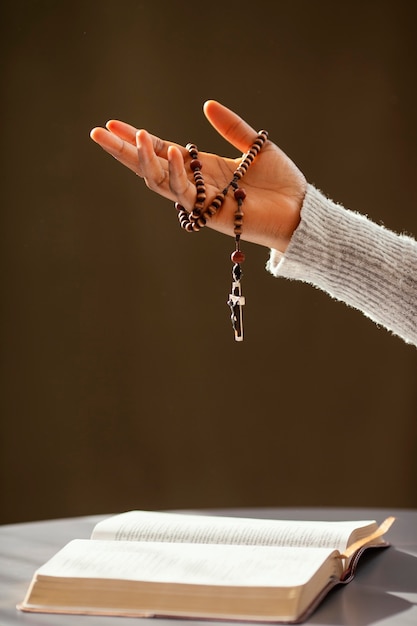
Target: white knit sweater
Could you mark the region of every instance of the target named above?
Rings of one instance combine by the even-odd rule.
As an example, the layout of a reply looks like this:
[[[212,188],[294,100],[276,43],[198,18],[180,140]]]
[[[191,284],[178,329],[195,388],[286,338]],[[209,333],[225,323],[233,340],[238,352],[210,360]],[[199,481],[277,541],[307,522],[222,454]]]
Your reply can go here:
[[[335,298],[360,310],[375,322],[383,326],[406,341],[417,346],[417,241],[408,236],[395,234],[382,226],[376,224],[363,215],[348,210],[330,200],[309,184],[301,213],[301,220],[284,255],[273,249],[266,267],[275,276],[304,281],[322,289]]]

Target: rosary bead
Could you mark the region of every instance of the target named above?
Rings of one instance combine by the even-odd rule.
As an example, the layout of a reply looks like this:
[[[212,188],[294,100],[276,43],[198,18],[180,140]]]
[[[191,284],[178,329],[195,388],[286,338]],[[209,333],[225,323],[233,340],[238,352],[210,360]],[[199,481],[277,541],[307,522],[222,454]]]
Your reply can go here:
[[[216,208],[211,205],[210,204],[204,212],[203,216],[208,218],[212,217],[216,214],[217,210],[217,208]]]
[[[217,194],[213,201],[212,200],[211,206],[217,210],[223,203],[225,195],[222,193],[218,193],[220,194]]]
[[[200,160],[196,158],[193,158],[190,163],[190,167],[192,171],[199,170],[203,169],[202,168],[202,164]]]
[[[244,262],[245,260],[245,254],[240,250],[235,250],[231,255],[231,261],[236,264],[239,264]]]
[[[244,200],[246,197],[246,193],[244,189],[240,187],[240,188],[235,189],[234,194],[234,198],[237,200]]]

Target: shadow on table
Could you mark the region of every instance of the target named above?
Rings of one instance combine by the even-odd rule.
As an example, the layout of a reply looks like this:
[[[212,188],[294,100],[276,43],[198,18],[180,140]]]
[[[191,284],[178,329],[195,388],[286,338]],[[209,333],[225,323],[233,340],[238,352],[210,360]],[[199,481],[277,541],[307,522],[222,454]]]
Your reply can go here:
[[[330,592],[328,596],[310,619],[309,624],[353,624],[357,626],[366,626],[404,612],[417,604],[417,557],[391,547],[381,551],[377,550],[370,550],[363,555],[357,569],[355,579],[346,586],[339,586]],[[412,600],[401,597],[401,594],[415,596]]]

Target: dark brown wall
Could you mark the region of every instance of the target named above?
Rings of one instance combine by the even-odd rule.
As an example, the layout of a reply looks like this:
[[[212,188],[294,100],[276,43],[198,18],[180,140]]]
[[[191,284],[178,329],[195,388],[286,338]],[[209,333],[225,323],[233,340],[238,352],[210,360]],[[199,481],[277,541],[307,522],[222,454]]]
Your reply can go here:
[[[179,230],[173,206],[153,195],[88,139],[89,129],[115,116],[182,143],[193,140],[203,149],[235,154],[206,123],[200,110],[205,99],[216,98],[236,110],[257,128],[268,128],[271,138],[292,156],[309,179],[335,199],[396,230],[417,234],[416,40],[412,1],[306,1],[209,2],[113,0],[4,1],[1,44],[2,71],[1,334],[2,373],[0,442],[1,522],[146,508],[311,505],[416,506],[417,350],[378,328],[361,315],[308,286],[274,279],[263,270],[268,250],[246,245],[246,339],[243,345],[233,343],[226,300],[229,288],[231,240],[209,231],[191,237]]]

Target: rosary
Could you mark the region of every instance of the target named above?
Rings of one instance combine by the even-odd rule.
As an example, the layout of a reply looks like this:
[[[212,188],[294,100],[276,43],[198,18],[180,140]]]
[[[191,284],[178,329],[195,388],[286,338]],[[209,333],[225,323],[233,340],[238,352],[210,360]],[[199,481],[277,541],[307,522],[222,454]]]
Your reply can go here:
[[[236,341],[243,341],[243,307],[245,300],[241,290],[241,282],[242,272],[241,265],[245,259],[245,255],[240,248],[240,242],[244,214],[242,208],[246,193],[239,183],[262,148],[268,136],[268,131],[262,130],[258,134],[256,139],[248,152],[242,155],[242,159],[231,180],[222,191],[217,194],[208,207],[204,208],[206,197],[206,191],[203,177],[201,173],[202,164],[198,157],[198,150],[196,144],[187,144],[186,148],[191,158],[190,168],[193,173],[197,196],[193,210],[189,213],[177,202],[175,206],[178,212],[178,217],[181,227],[188,232],[197,232],[206,225],[207,221],[216,214],[221,207],[229,190],[233,188],[233,194],[237,204],[234,219],[235,250],[231,253],[231,260],[233,264],[232,273],[232,286],[227,303],[231,310],[231,319]]]

